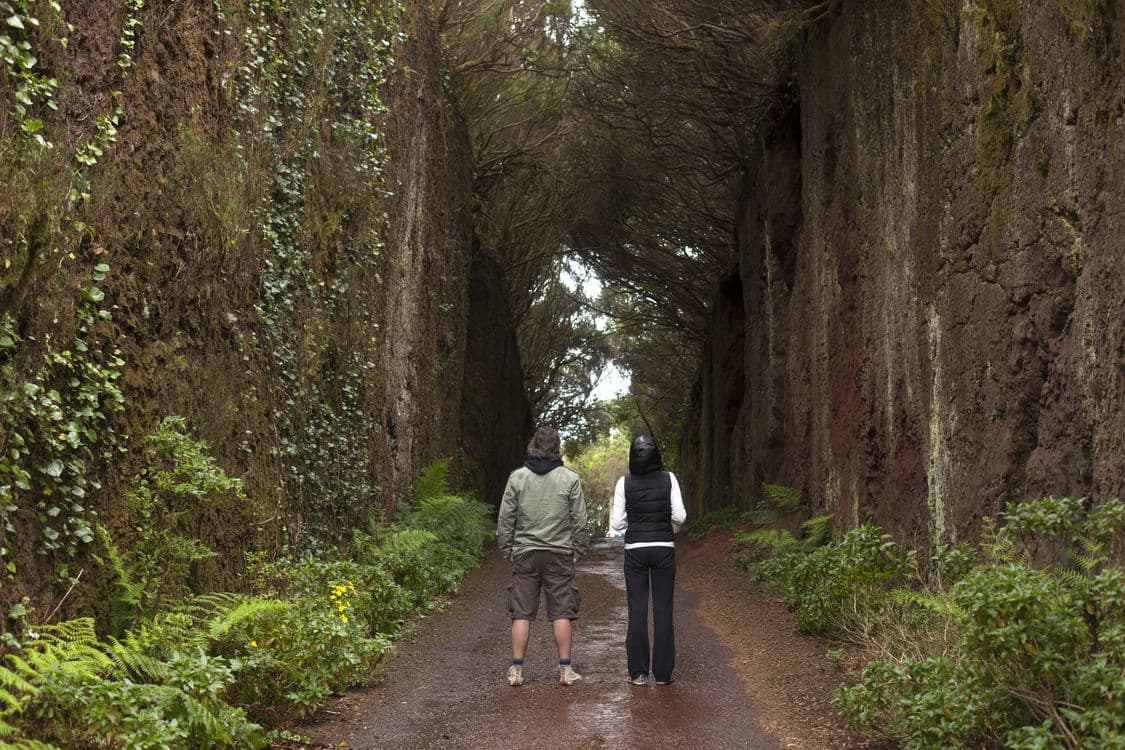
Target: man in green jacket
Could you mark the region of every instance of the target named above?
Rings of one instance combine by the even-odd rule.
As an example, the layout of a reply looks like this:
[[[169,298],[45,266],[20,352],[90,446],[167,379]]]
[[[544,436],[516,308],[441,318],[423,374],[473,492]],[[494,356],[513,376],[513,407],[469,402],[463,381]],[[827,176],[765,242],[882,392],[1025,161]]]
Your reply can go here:
[[[513,563],[512,582],[509,586],[508,609],[512,622],[512,664],[508,671],[509,685],[523,685],[523,662],[530,635],[530,622],[536,618],[541,589],[545,599],[548,619],[551,623],[559,657],[559,682],[569,686],[582,678],[571,666],[572,621],[578,618],[579,596],[575,578],[574,563],[589,550],[588,520],[583,491],[577,474],[563,466],[559,433],[552,427],[539,427],[528,446],[525,465],[511,473],[503,495],[497,521],[497,542],[501,554]]]

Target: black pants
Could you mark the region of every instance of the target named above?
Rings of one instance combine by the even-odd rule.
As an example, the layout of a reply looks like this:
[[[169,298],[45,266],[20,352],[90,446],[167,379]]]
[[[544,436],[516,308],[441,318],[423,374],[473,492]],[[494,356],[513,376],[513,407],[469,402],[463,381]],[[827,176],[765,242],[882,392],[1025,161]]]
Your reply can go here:
[[[653,614],[653,639],[651,651],[651,671],[657,681],[670,681],[675,663],[675,644],[673,624],[673,610],[675,569],[675,553],[673,547],[644,547],[625,550],[624,569],[628,607],[628,625],[626,642],[629,676],[646,675],[650,672],[650,646],[648,624],[650,588]]]

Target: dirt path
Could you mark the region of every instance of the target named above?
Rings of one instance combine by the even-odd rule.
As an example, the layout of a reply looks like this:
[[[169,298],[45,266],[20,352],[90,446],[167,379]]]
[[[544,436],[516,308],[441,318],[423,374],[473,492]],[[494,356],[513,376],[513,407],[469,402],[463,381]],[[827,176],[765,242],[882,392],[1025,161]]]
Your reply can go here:
[[[718,535],[705,541],[678,545],[676,682],[669,686],[634,686],[627,683],[623,639],[626,615],[620,547],[604,543],[578,565],[582,608],[574,645],[574,664],[586,679],[569,689],[557,685],[555,651],[543,614],[533,625],[523,688],[508,688],[504,676],[509,659],[509,625],[504,606],[509,565],[493,552],[468,576],[448,609],[424,619],[379,667],[369,688],[353,691],[328,705],[318,721],[297,729],[322,746],[358,748],[646,748],[674,743],[692,748],[844,748],[865,746],[838,729],[839,721],[828,699],[840,677],[825,659],[826,644],[793,634],[791,619],[778,604],[748,595],[749,581],[728,556],[726,537]]]

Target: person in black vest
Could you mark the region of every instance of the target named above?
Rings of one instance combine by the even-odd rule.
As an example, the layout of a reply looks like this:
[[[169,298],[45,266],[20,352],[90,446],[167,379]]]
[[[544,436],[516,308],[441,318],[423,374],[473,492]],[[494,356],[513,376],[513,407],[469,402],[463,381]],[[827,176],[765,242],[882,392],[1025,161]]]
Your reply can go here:
[[[674,473],[664,470],[658,448],[650,437],[641,435],[633,440],[629,456],[629,475],[619,479],[615,488],[610,520],[611,529],[625,532],[624,572],[628,606],[628,624],[626,642],[629,681],[637,685],[646,685],[650,668],[650,647],[648,621],[650,589],[654,622],[651,652],[651,671],[658,686],[672,683],[675,660],[675,644],[673,624],[675,565],[674,534],[684,522],[686,514],[679,485]]]

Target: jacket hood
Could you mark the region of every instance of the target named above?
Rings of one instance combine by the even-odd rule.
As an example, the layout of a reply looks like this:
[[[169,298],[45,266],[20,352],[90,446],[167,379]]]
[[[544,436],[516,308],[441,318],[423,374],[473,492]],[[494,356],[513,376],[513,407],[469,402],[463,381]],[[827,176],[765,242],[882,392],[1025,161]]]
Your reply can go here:
[[[635,438],[631,445],[629,455],[629,473],[635,476],[649,473],[663,468],[661,457],[658,449],[651,437],[641,435]]]
[[[555,469],[564,465],[562,459],[540,458],[528,457],[525,460],[525,466],[537,474],[544,475]]]

